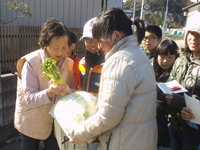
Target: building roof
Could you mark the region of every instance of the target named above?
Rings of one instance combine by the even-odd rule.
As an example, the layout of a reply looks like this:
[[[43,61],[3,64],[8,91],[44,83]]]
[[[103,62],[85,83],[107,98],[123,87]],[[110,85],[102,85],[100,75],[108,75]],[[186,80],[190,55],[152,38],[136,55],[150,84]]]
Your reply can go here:
[[[200,1],[195,3],[194,3],[190,5],[183,8],[181,9],[184,11],[189,9],[197,5],[200,5]]]

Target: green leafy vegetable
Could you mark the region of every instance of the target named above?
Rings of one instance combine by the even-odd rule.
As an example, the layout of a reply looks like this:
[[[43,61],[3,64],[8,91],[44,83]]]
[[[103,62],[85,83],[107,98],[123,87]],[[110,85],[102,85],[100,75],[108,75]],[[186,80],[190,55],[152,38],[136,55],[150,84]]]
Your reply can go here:
[[[42,74],[42,76],[45,76],[51,78],[53,80],[53,84],[57,86],[57,85],[64,84],[65,84],[65,82],[63,78],[60,73],[60,72],[56,66],[56,61],[51,58],[47,58],[43,64],[40,66],[42,66],[44,70]],[[68,93],[69,93],[73,92],[71,90],[67,85],[66,91],[67,89]]]

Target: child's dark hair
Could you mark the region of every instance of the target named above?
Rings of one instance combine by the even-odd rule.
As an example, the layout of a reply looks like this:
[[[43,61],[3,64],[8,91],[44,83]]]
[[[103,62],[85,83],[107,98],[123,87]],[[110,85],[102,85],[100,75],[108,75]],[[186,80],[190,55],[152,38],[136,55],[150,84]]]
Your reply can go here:
[[[163,40],[157,47],[155,51],[153,63],[153,66],[156,77],[161,77],[162,74],[162,77],[167,76],[168,76],[172,68],[172,65],[167,71],[163,72],[164,70],[159,66],[158,61],[158,55],[169,55],[167,54],[175,55],[175,57],[176,59],[179,55],[178,49],[179,49],[175,41],[167,39],[165,40]]]
[[[75,35],[76,34],[70,31],[70,37],[72,45],[74,42],[76,45],[77,40],[77,36]]]
[[[115,30],[120,31],[118,32],[123,32],[125,35],[126,36],[132,35],[133,33],[131,26],[133,23],[121,9],[113,7],[113,8],[108,9],[103,12],[98,16],[93,25],[92,31],[93,35],[93,38],[100,39],[105,37],[109,39],[112,39],[112,36]],[[134,23],[135,26],[136,24],[137,30],[138,44],[140,44],[144,37],[145,33],[144,21],[142,20],[135,20]]]
[[[69,39],[68,44],[71,45],[70,34],[70,33],[64,24],[57,19],[51,18],[52,19],[48,19],[42,27],[39,35],[39,41],[38,43],[42,49],[50,44],[51,39],[56,36],[59,37],[63,36],[65,35],[69,37]]]
[[[145,29],[145,31],[150,32],[154,34],[158,37],[158,41],[161,37],[162,39],[162,31],[160,27],[158,26],[152,25],[148,25]]]

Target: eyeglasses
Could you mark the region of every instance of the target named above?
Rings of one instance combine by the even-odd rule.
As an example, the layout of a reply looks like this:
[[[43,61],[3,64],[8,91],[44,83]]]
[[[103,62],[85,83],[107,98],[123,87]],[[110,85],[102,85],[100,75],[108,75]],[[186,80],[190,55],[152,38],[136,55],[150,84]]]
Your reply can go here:
[[[152,41],[157,38],[160,39],[157,37],[152,37],[154,36],[150,37],[144,37],[144,39],[142,40],[146,41],[147,40]]]

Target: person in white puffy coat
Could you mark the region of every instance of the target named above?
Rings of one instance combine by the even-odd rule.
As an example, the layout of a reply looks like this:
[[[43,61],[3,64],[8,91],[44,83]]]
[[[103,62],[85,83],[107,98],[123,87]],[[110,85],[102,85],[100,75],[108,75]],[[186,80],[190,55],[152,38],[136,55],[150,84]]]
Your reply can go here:
[[[156,106],[156,101],[157,97],[156,90],[156,85],[154,71],[148,58],[138,46],[141,42],[144,36],[145,31],[144,26],[144,22],[140,20],[131,21],[120,8],[110,8],[98,16],[93,25],[93,37],[99,40],[99,45],[106,55],[105,58],[106,60],[102,70],[99,93],[98,100],[98,105],[99,109],[96,114],[73,129],[69,131],[69,135],[70,141],[77,144],[84,143],[92,137],[98,136],[100,143],[98,150],[156,150],[157,140]],[[133,34],[132,25],[137,26],[136,35]]]

